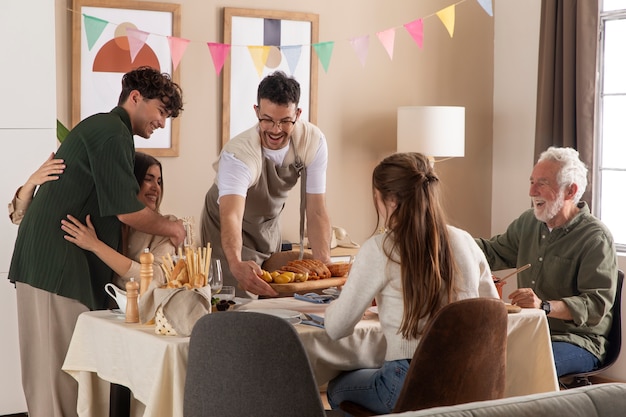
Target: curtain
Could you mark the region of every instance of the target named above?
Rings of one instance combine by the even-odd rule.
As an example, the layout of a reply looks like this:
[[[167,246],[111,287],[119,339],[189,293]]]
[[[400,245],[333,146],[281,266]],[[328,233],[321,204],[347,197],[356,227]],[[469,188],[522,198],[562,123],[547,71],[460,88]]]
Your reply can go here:
[[[591,207],[592,199],[592,177],[594,157],[594,119],[596,80],[596,62],[598,39],[598,0],[543,0],[541,12],[538,81],[537,113],[535,143],[535,162],[541,152],[552,146],[571,147],[577,149],[582,161],[589,167],[588,185],[583,198]]]

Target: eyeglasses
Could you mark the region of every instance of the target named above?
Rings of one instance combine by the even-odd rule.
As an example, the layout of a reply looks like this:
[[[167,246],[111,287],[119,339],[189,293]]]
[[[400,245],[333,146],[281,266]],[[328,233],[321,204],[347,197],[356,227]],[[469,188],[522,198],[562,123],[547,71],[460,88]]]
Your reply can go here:
[[[296,121],[288,120],[275,121],[271,119],[263,118],[259,118],[259,123],[262,128],[268,130],[274,129],[276,125],[282,131],[287,130],[295,125]]]

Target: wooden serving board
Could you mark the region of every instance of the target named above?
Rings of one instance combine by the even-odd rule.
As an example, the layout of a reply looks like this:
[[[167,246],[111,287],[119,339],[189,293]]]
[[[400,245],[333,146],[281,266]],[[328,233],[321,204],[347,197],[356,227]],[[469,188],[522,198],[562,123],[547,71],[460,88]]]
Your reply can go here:
[[[324,279],[312,280],[308,280],[304,282],[295,282],[282,284],[274,283],[270,283],[270,286],[278,292],[281,293],[308,292],[307,291],[323,289],[340,286],[344,285],[347,278],[347,276],[342,277],[333,277]]]

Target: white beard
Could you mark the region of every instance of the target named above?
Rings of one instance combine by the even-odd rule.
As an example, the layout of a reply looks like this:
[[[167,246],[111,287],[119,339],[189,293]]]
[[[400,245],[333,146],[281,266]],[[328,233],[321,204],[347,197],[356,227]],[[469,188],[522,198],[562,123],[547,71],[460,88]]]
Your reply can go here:
[[[539,220],[547,224],[552,219],[560,212],[564,205],[564,189],[561,189],[558,194],[555,200],[551,202],[545,202],[543,208],[539,209],[533,203],[534,213],[535,217]]]

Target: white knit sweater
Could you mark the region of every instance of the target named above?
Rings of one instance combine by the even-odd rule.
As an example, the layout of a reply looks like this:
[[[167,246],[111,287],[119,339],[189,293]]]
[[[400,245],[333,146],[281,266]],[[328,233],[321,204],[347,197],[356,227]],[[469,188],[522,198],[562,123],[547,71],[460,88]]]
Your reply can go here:
[[[400,267],[397,263],[389,262],[382,249],[382,243],[385,235],[381,234],[368,239],[362,246],[356,257],[348,278],[339,298],[331,303],[325,313],[325,325],[326,331],[332,339],[336,340],[351,334],[355,326],[375,297],[378,308],[378,314],[387,344],[385,360],[411,359],[419,343],[419,339],[405,340],[398,331],[402,319],[403,305]],[[457,300],[479,297],[497,298],[498,294],[492,279],[491,271],[483,253],[469,234],[462,230],[448,226],[451,247],[460,273],[457,279]],[[419,324],[424,327],[425,319]]]

